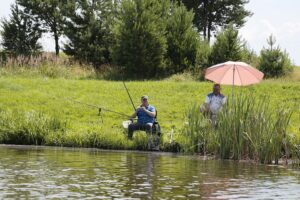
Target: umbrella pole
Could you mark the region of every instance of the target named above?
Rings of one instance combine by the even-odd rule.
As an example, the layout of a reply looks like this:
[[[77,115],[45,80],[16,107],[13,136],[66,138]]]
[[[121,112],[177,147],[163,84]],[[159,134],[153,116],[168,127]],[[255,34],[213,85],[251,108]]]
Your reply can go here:
[[[233,76],[232,89],[232,103],[234,106],[234,90],[235,76],[235,64],[233,67]]]

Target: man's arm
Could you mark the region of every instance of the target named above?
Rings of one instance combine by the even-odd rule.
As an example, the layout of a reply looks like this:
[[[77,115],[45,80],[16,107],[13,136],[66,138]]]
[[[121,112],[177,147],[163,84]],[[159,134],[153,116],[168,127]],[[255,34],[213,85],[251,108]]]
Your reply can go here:
[[[137,114],[137,110],[131,115],[131,119],[136,118]]]
[[[156,112],[155,109],[153,109],[150,111],[148,111],[145,107],[141,107],[145,113],[151,117],[155,118],[154,117],[156,116]]]
[[[222,100],[222,105],[225,105],[227,100],[225,96]]]
[[[210,98],[207,96],[206,95],[205,104],[204,102],[205,107],[205,111],[209,111],[210,109],[209,105],[210,103]]]

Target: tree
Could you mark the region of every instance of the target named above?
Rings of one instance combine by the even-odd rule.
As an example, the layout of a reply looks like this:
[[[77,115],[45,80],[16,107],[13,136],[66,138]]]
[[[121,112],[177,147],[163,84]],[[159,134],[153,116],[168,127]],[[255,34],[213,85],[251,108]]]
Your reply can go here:
[[[68,40],[64,47],[64,52],[69,55],[74,56],[74,58],[83,61],[93,64],[97,69],[101,64],[107,63],[111,61],[110,51],[110,47],[112,42],[111,24],[111,15],[113,6],[112,1],[102,0],[95,1],[85,0],[73,0],[67,2],[69,3],[65,5],[66,9],[65,20],[65,27],[64,32]]]
[[[287,53],[282,51],[279,46],[275,47],[276,40],[274,36],[272,34],[267,40],[267,42],[269,46],[268,48],[263,48],[260,53],[259,65],[259,69],[265,74],[265,77],[277,77],[290,73],[293,69],[292,64],[291,66],[291,61]]]
[[[42,47],[38,42],[41,37],[42,31],[40,28],[40,24],[35,22],[30,15],[23,10],[16,4],[11,6],[11,11],[10,20],[3,19],[1,25],[2,29],[1,33],[2,37],[2,45],[5,51],[11,53],[15,56],[20,55],[30,55],[37,54],[41,51]]]
[[[150,78],[158,75],[160,69],[164,67],[164,59],[167,47],[165,33],[165,21],[169,6],[169,1],[151,0],[124,0],[122,2],[121,9],[119,13],[119,18],[116,20],[114,30],[116,41],[113,52],[113,56],[115,63],[125,68],[125,71],[128,77],[135,78]]]
[[[171,8],[171,14],[167,21],[166,33],[167,41],[167,56],[169,63],[167,69],[168,73],[175,73],[182,72],[186,69],[193,67],[196,63],[197,51],[199,47],[200,43],[200,39],[197,32],[193,26],[193,19],[194,15],[191,11],[187,11],[187,9],[182,5],[173,4]]]
[[[62,32],[62,12],[61,8],[63,4],[67,2],[67,0],[17,0],[17,3],[22,6],[33,16],[42,23],[44,28],[48,31],[52,33],[55,41],[55,47],[56,55],[59,55],[59,37],[61,36]]]
[[[242,59],[242,50],[243,44],[240,39],[238,35],[238,30],[237,30],[231,25],[217,36],[216,40],[212,47],[211,53],[209,57],[210,63],[213,64],[211,65],[220,63],[231,60],[232,61],[238,61]]]
[[[241,61],[245,62],[251,65],[252,66],[257,67],[258,65],[258,57],[256,53],[249,47],[246,41],[243,41],[241,56],[242,55]]]
[[[245,5],[250,1],[248,0],[177,0],[183,2],[188,9],[192,9],[195,13],[194,23],[198,30],[202,32],[205,39],[207,39],[209,43],[212,35],[212,34],[217,32],[219,28],[223,28],[227,25],[231,23],[237,28],[243,26],[246,21],[246,17],[253,15],[251,12],[245,9]]]

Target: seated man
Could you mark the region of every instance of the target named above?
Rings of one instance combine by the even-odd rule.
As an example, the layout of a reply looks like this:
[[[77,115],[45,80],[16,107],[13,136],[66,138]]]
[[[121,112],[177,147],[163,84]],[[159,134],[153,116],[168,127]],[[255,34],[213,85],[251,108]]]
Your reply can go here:
[[[220,93],[221,88],[220,85],[220,84],[214,84],[213,88],[213,92],[209,94],[206,96],[204,108],[201,108],[202,113],[203,112],[208,113],[212,121],[212,124],[215,126],[217,122],[217,113],[221,110],[223,106],[226,102],[226,97]]]
[[[133,118],[138,117],[138,121],[135,123],[130,124],[128,127],[128,138],[131,139],[132,139],[133,135],[133,132],[137,130],[143,130],[147,132],[148,133],[152,133],[152,127],[155,121],[156,113],[156,112],[155,108],[148,103],[148,96],[144,95],[141,98],[141,106],[137,108],[135,112],[132,114],[131,118]]]

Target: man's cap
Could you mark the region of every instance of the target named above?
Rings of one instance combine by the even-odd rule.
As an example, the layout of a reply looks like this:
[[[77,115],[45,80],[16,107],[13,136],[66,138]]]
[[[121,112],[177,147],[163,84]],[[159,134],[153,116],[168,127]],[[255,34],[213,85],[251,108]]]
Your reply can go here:
[[[146,95],[144,95],[140,98],[143,99],[147,99],[148,101],[149,97]]]

